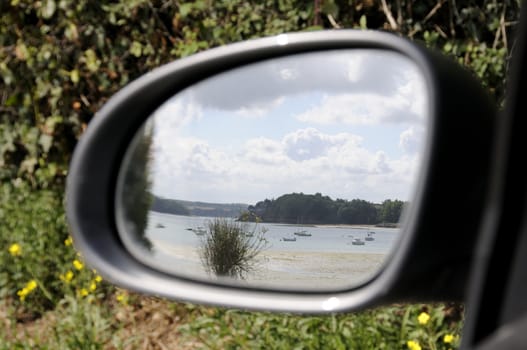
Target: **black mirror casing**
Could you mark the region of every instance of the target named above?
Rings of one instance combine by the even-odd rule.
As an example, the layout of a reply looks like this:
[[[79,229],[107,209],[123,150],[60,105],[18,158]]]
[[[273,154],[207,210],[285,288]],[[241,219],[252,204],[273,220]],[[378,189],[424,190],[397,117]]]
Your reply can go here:
[[[371,31],[324,31],[306,33],[288,34],[221,47],[170,63],[143,76],[122,89],[96,114],[76,148],[70,168],[67,186],[67,215],[76,247],[81,251],[85,260],[107,280],[128,289],[185,301],[253,309],[302,312],[331,312],[363,308],[370,305],[403,300],[463,300],[488,186],[496,107],[475,78],[454,62],[438,54],[391,34]],[[395,51],[409,58],[419,67],[427,84],[430,125],[422,169],[410,210],[404,213],[402,229],[403,238],[386,266],[374,279],[358,288],[328,292],[281,291],[251,288],[240,288],[190,280],[160,272],[137,261],[126,249],[119,238],[115,221],[114,197],[118,173],[126,150],[136,132],[147,118],[163,103],[179,91],[208,77],[240,66],[263,60],[306,52],[344,49],[371,48]]]

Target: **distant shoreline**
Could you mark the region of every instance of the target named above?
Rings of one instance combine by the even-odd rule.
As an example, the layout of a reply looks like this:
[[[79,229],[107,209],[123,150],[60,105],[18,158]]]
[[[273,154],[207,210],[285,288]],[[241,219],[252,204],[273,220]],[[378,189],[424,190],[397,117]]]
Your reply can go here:
[[[339,228],[362,229],[366,230],[385,229],[399,229],[400,227],[395,224],[387,224],[383,227],[382,224],[334,224],[330,223],[326,224],[322,223],[318,224],[302,224],[274,222],[269,222],[263,221],[259,222],[251,221],[241,221],[236,218],[228,217],[224,217],[226,218],[235,220],[240,223],[257,224],[263,225],[268,224],[273,224],[285,226],[298,227],[305,227],[307,228],[312,227]],[[188,215],[168,213],[164,212],[150,211],[158,215],[181,216],[185,217],[202,218],[208,218],[213,219],[217,217],[212,216]]]

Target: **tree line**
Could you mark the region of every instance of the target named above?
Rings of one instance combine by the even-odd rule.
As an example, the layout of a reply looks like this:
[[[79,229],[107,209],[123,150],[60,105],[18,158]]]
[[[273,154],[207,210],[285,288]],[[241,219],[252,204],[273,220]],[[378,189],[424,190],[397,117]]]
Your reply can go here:
[[[246,211],[248,206],[247,204],[231,203],[226,204],[224,203],[213,203],[194,201],[189,201],[165,198],[154,195],[152,195],[153,199],[150,210],[158,212],[176,215],[201,216],[214,217],[226,217],[235,218],[239,216],[241,212]]]
[[[266,199],[248,207],[247,211],[240,216],[240,221],[251,221],[274,222],[294,224],[359,224],[392,226],[398,223],[403,209],[407,203],[397,199],[387,199],[379,204],[360,199],[347,200],[341,199],[332,200],[329,196],[324,196],[320,193],[312,194],[293,193],[283,195],[275,199]]]

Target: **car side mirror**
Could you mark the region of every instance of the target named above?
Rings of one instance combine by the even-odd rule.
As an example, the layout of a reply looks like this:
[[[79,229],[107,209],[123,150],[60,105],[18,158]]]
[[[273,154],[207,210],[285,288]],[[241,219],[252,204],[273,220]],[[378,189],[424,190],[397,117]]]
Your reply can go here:
[[[75,150],[67,183],[67,213],[75,244],[90,265],[109,281],[129,289],[186,301],[256,309],[302,312],[329,312],[353,309],[397,299],[462,299],[488,182],[495,106],[473,77],[449,59],[396,36],[375,31],[326,31],[281,35],[213,49],[160,67],[123,88],[97,113]]]

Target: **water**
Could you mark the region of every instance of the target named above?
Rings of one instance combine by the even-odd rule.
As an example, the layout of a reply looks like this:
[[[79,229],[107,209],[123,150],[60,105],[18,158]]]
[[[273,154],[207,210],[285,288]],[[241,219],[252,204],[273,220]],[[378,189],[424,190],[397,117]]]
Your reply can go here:
[[[308,226],[273,223],[261,223],[256,226],[256,230],[268,229],[264,236],[268,242],[267,251],[282,252],[286,251],[305,252],[338,253],[348,252],[365,253],[388,254],[396,243],[399,230],[390,228],[363,228],[339,226]],[[163,242],[171,246],[182,247],[199,247],[200,237],[190,230],[200,227],[207,228],[207,223],[215,218],[205,217],[172,215],[154,212],[149,213],[149,224],[147,230],[147,237],[153,241]],[[366,241],[363,246],[351,244],[353,237],[364,240],[369,232],[373,232],[374,241]],[[293,233],[304,230],[312,235],[308,237],[295,236]],[[251,230],[255,228],[255,223],[246,223]],[[283,241],[283,238],[291,238],[296,237],[296,241]],[[158,223],[165,227],[157,227]]]

